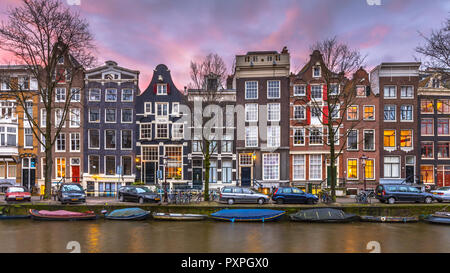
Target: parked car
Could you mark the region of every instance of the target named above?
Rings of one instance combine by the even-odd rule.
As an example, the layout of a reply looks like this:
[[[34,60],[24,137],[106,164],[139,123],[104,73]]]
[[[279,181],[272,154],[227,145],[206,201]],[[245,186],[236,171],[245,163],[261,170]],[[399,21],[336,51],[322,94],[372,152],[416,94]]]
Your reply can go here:
[[[382,203],[386,202],[390,204],[394,204],[396,202],[423,202],[428,204],[433,202],[434,200],[438,201],[442,199],[431,193],[424,192],[417,188],[416,187],[404,184],[384,184],[377,186],[376,191],[376,198]]]
[[[131,186],[124,186],[119,188],[118,197],[121,202],[130,201],[138,202],[142,204],[146,202],[154,202],[156,203],[160,201],[160,198],[158,194],[152,191],[147,187],[143,186],[133,186],[129,185]]]
[[[442,199],[438,199],[439,202],[446,201],[450,201],[450,187],[448,186],[444,187],[441,187],[435,190],[432,190],[431,193],[441,198]]]
[[[21,186],[10,186],[6,189],[5,196],[5,200],[6,202],[11,201],[31,201],[31,194],[25,187]]]
[[[57,191],[57,198],[62,204],[71,203],[85,203],[86,201],[86,195],[85,191],[80,184],[76,183],[63,183],[58,186]]]
[[[272,200],[279,204],[288,203],[294,203],[313,204],[318,202],[319,198],[315,195],[307,193],[297,188],[293,187],[278,187],[274,192],[272,196]]]
[[[231,187],[227,186],[222,188],[220,192],[219,198],[219,202],[223,203],[227,203],[231,205],[235,203],[256,203],[261,205],[265,203],[268,203],[270,199],[267,195],[259,193],[249,188],[239,187]]]

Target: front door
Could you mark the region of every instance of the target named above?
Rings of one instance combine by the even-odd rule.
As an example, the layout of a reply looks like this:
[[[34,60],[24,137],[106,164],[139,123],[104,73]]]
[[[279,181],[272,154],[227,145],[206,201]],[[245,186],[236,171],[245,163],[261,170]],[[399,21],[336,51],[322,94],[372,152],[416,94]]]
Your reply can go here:
[[[145,168],[144,173],[144,179],[143,179],[145,184],[155,184],[156,180],[156,169],[155,167],[156,163],[154,162],[145,162],[144,167]]]
[[[71,170],[72,182],[80,183],[81,182],[80,179],[80,166],[71,166]]]
[[[414,166],[409,166],[407,165],[405,170],[406,172],[406,182],[409,183],[414,183]]]
[[[241,186],[244,187],[250,187],[251,185],[251,167],[241,167]]]
[[[28,189],[31,192],[33,188],[35,185],[35,169],[23,169],[22,172],[22,185]]]
[[[193,187],[198,189],[202,189],[202,168],[193,168]]]

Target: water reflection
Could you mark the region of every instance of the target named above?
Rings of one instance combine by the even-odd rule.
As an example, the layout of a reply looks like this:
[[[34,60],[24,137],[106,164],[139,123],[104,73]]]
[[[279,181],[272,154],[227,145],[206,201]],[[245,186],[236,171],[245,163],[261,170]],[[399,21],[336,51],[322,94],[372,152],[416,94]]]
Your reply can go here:
[[[155,221],[133,222],[122,222],[101,220],[81,222],[35,222],[27,220],[0,221],[0,252],[71,252],[65,248],[69,241],[78,241],[81,245],[81,252],[221,252],[228,253],[251,252],[368,252],[365,247],[369,241],[378,241],[381,245],[381,252],[450,252],[450,228],[446,226],[429,225],[424,223],[410,224],[384,224],[364,223],[342,224],[306,224],[289,222],[275,223],[235,223],[206,221],[202,222],[159,222]]]

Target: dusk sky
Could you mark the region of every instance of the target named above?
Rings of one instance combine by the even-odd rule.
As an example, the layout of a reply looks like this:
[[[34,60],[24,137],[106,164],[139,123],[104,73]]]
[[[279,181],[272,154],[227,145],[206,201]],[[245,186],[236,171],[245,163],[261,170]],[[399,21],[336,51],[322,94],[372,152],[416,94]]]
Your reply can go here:
[[[309,46],[319,40],[337,35],[340,40],[368,55],[366,69],[370,69],[381,62],[398,61],[414,61],[414,48],[423,41],[418,32],[429,34],[432,29],[440,28],[445,19],[449,17],[450,1],[442,0],[381,0],[381,6],[369,5],[366,0],[275,0],[132,0],[62,0],[70,3],[81,1],[80,5],[69,6],[88,20],[97,45],[98,64],[102,64],[107,60],[115,60],[120,66],[141,71],[140,86],[142,92],[148,85],[154,68],[161,63],[166,64],[172,72],[173,79],[180,90],[189,83],[189,64],[191,60],[204,56],[214,51],[223,57],[231,75],[231,65],[235,55],[257,50],[280,50],[286,45],[291,53],[291,71],[295,72],[304,65],[309,56]],[[4,20],[7,7],[19,5],[20,0],[1,0],[0,11],[0,19]],[[0,51],[0,63],[8,62],[8,55]]]

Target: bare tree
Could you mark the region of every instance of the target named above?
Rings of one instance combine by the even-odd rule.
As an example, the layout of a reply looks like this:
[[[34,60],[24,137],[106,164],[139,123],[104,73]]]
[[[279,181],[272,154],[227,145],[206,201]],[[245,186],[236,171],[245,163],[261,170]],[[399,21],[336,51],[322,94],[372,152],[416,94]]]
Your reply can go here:
[[[66,121],[73,98],[80,95],[72,91],[72,83],[74,78],[82,74],[84,68],[92,65],[95,59],[92,54],[93,46],[93,38],[90,32],[88,23],[80,17],[78,13],[74,13],[67,8],[58,0],[23,0],[22,6],[8,10],[8,20],[0,24],[0,48],[11,53],[18,62],[26,66],[27,71],[38,83],[37,95],[43,104],[47,118],[44,126],[35,120],[25,105],[29,95],[28,90],[24,90],[20,85],[10,85],[11,93],[16,99],[18,105],[24,109],[24,113],[33,129],[33,134],[41,145],[45,148],[46,160],[46,167],[44,171],[45,183],[45,200],[51,197],[51,184],[53,164],[52,153],[57,137]],[[69,93],[64,95],[65,99],[61,101],[55,101],[55,89],[61,82]],[[52,124],[51,118],[57,109],[60,116],[58,124]],[[63,59],[71,63],[63,67],[58,63]],[[4,82],[11,84],[10,80],[4,79]]]
[[[310,47],[313,52],[321,54],[322,62],[320,64],[321,78],[325,81],[326,91],[319,99],[312,95],[310,89],[307,97],[298,99],[304,105],[309,105],[311,112],[320,117],[319,121],[322,128],[325,127],[327,131],[325,144],[327,145],[330,151],[330,157],[329,155],[331,174],[330,182],[331,184],[331,196],[335,202],[336,196],[336,186],[337,182],[336,163],[337,159],[343,152],[348,136],[352,129],[357,126],[357,122],[351,124],[351,128],[347,128],[343,129],[344,118],[351,106],[357,104],[356,87],[346,76],[349,76],[362,66],[366,57],[362,55],[359,51],[351,49],[345,44],[338,41],[336,37],[317,42]],[[317,137],[323,137],[315,127],[305,128],[315,135],[317,132]],[[342,146],[336,147],[337,140]],[[309,64],[314,66],[317,64]]]
[[[211,156],[218,151],[219,142],[222,140],[223,122],[223,109],[226,107],[223,95],[223,86],[227,76],[226,72],[227,68],[222,58],[216,54],[210,53],[205,58],[198,62],[191,61],[190,71],[191,81],[188,92],[188,103],[190,108],[193,109],[193,140],[201,142],[200,147],[203,158],[203,166],[205,171],[204,178],[204,183],[205,187],[204,196],[205,201],[209,201],[209,187],[211,160]]]
[[[416,47],[415,51],[425,57],[425,66],[432,68],[436,70],[441,70],[441,72],[446,72],[448,77],[450,66],[450,18],[448,18],[440,30],[433,30],[429,37],[419,32],[420,36],[424,38],[425,44]]]
[[[191,89],[200,89],[205,88],[206,84],[206,80],[207,76],[213,74],[219,77],[219,85],[223,86],[226,80],[227,75],[226,73],[227,67],[221,56],[216,53],[209,53],[207,56],[197,61],[191,61],[190,66],[190,75],[191,81],[188,86]]]

